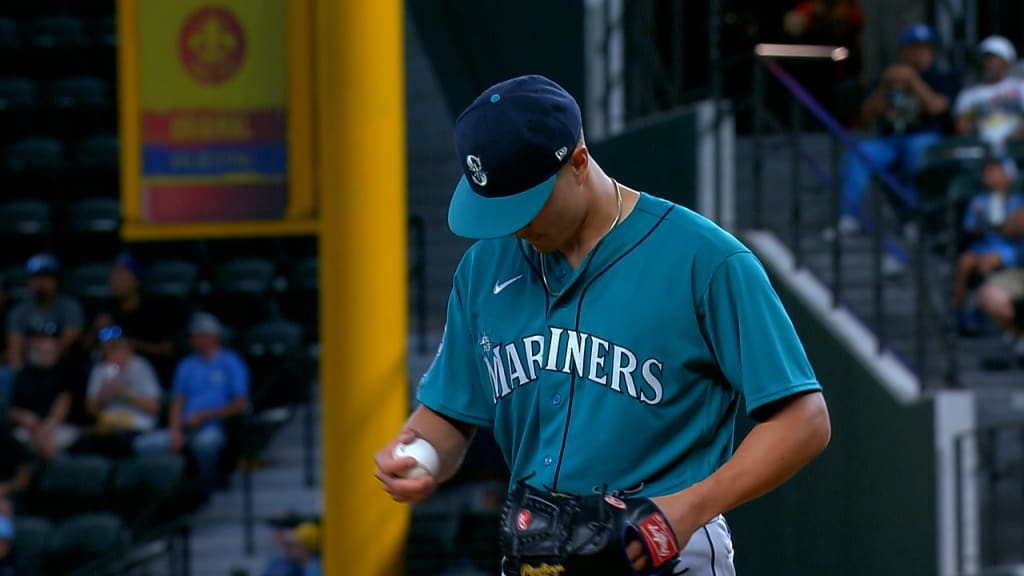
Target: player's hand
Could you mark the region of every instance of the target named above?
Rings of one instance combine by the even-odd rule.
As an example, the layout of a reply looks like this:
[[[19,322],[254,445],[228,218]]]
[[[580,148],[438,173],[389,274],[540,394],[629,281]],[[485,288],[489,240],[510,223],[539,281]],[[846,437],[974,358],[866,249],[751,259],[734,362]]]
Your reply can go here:
[[[436,478],[429,474],[413,479],[403,478],[401,474],[416,467],[417,463],[415,459],[407,457],[398,459],[393,458],[394,449],[398,444],[412,442],[416,437],[412,432],[407,430],[401,432],[397,438],[388,444],[375,455],[376,466],[375,477],[381,482],[384,489],[395,501],[401,503],[422,501],[431,495],[438,486]]]

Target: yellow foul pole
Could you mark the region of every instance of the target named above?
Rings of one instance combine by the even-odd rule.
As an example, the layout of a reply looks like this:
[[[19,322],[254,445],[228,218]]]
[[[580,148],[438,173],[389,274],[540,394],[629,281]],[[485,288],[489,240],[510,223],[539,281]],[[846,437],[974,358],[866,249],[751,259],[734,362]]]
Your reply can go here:
[[[402,555],[409,518],[407,507],[392,503],[373,476],[373,453],[397,432],[407,413],[406,351],[407,331],[406,183],[404,117],[403,0],[344,1],[314,0],[317,93],[317,168],[320,193],[321,369],[322,441],[325,538],[322,546],[325,575],[398,576],[402,573]]]

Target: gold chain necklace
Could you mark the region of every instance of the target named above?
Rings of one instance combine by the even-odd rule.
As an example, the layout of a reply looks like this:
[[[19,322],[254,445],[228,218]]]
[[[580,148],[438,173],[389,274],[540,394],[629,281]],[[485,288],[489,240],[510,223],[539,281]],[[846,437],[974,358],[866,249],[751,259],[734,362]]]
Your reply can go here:
[[[617,213],[609,228],[606,232],[604,236],[611,232],[618,224],[620,220],[622,212],[622,195],[620,187],[616,180],[612,179],[613,184],[616,192],[617,202]],[[553,292],[550,288],[548,280],[546,276],[545,259],[545,255],[540,252],[540,269],[543,283],[547,293],[551,296],[557,297],[558,293]]]

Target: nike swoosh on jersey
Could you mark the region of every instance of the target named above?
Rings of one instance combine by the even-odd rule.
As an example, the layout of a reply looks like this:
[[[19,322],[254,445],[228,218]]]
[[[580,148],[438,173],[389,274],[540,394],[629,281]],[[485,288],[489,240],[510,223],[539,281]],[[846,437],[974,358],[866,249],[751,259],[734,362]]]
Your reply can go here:
[[[504,282],[498,283],[496,282],[494,286],[493,293],[496,295],[503,291],[506,287],[517,281],[522,278],[523,278],[523,274],[521,274]]]

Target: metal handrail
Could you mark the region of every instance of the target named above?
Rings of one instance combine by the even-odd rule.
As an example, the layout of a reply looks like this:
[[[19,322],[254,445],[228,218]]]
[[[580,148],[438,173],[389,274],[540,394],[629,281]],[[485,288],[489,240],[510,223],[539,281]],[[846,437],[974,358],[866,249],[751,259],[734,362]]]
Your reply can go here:
[[[796,268],[802,267],[802,252],[800,244],[801,206],[799,191],[801,163],[808,164],[819,183],[831,189],[832,203],[832,222],[838,222],[840,215],[841,201],[839,188],[838,145],[842,145],[866,164],[876,178],[917,214],[919,227],[923,236],[924,213],[918,200],[893,174],[870,159],[862,150],[857,139],[823,108],[805,88],[776,62],[777,57],[754,52],[754,109],[753,132],[755,151],[753,160],[754,180],[754,226],[759,229],[763,224],[760,217],[763,204],[762,177],[762,130],[767,123],[780,132],[783,124],[766,110],[764,104],[764,70],[768,70],[791,95],[789,143],[793,159],[792,169],[794,193],[791,217],[794,259]],[[878,353],[886,349],[887,335],[885,329],[885,289],[882,273],[883,253],[888,252],[904,262],[912,260],[914,289],[917,294],[914,324],[914,361],[923,389],[927,378],[927,359],[926,324],[929,317],[941,325],[942,311],[936,310],[932,299],[927,297],[929,272],[924,240],[919,237],[916,243],[917,249],[910,258],[884,229],[881,203],[876,194],[871,203],[870,215],[860,214],[863,227],[871,233],[874,270],[873,289],[873,327],[878,343]],[[804,109],[822,123],[828,132],[832,143],[831,177],[827,177],[818,163],[801,151],[799,136]],[[840,241],[837,237],[832,243],[831,263],[833,279],[831,283],[832,307],[842,306],[842,264],[843,254]],[[955,338],[941,338],[940,342],[948,365],[945,376],[948,385],[957,386],[958,374],[955,365]],[[817,57],[827,57],[834,51],[822,49],[816,52]]]
[[[1007,468],[998,468],[998,436],[1002,433],[1014,433],[1019,434],[1024,445],[1024,422],[1016,421],[1008,421],[958,432],[953,438],[954,460],[954,485],[955,503],[954,510],[956,535],[955,564],[958,574],[963,574],[965,570],[965,540],[963,531],[965,502],[963,500],[964,480],[964,447],[967,442],[973,440],[979,447],[984,440],[990,448],[987,458],[979,457],[980,467],[973,472],[984,473],[989,495],[994,494],[996,485],[1006,477],[1002,474]],[[1013,463],[1021,480],[1024,480],[1024,457],[1019,457]],[[994,502],[989,503],[989,521],[995,523]],[[985,563],[985,550],[982,548],[980,560]],[[989,526],[989,530],[994,532],[994,526]]]

